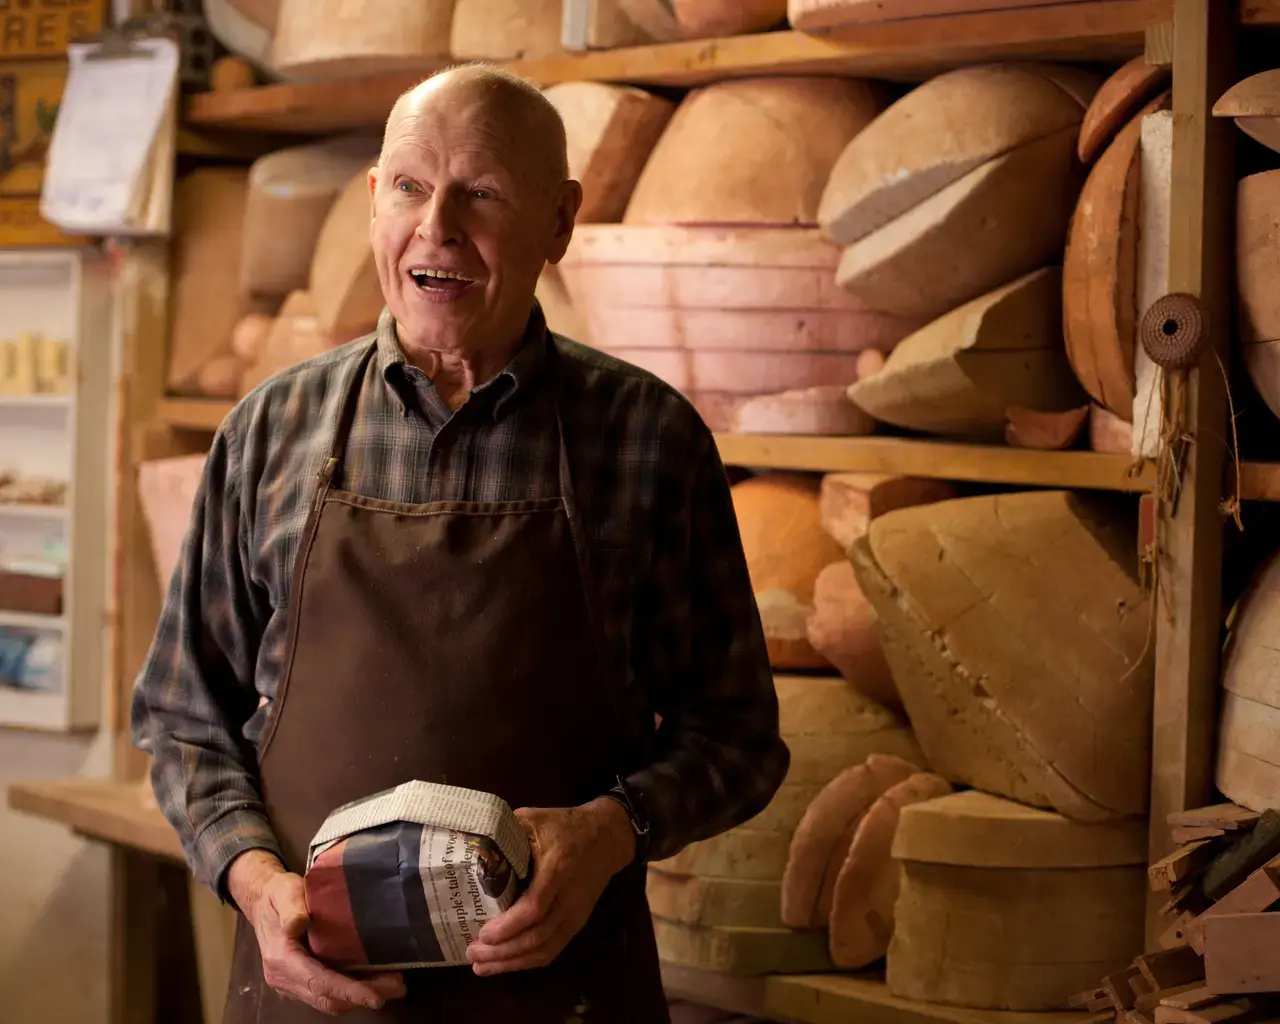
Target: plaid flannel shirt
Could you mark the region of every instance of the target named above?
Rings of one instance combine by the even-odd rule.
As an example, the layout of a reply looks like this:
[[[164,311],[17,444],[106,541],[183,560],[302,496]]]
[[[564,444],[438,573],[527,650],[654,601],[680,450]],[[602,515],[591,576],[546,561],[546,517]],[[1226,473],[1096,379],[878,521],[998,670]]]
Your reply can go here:
[[[565,390],[562,411],[576,497],[588,540],[597,622],[608,671],[621,682],[620,697],[648,755],[623,773],[651,822],[647,859],[655,861],[750,818],[767,804],[789,769],[789,751],[779,736],[777,701],[726,476],[710,432],[685,399],[648,373],[549,332],[536,306],[525,342],[505,370],[451,412],[421,370],[407,363],[386,310],[376,333],[377,356],[368,362],[344,465],[344,485],[362,494],[402,502],[518,500],[558,495],[558,443],[546,346],[555,345]],[[251,848],[280,852],[259,796],[256,753],[283,667],[291,571],[322,464],[331,446],[344,391],[373,335],[279,373],[236,404],[214,438],[151,649],[136,683],[131,717],[135,744],[152,754],[152,785],[198,879],[226,898],[225,873],[234,857]]]

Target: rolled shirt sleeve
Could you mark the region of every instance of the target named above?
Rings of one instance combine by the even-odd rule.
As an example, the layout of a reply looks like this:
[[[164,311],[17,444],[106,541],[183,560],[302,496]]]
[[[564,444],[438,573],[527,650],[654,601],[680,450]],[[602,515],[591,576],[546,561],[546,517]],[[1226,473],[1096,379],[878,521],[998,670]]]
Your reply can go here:
[[[257,847],[279,855],[279,846],[268,821],[257,784],[257,755],[241,730],[258,705],[254,667],[266,613],[265,597],[252,586],[242,504],[243,488],[235,438],[228,423],[214,437],[194,502],[178,565],[170,581],[154,639],[135,685],[131,714],[134,744],[152,755],[151,778],[159,806],[179,836],[185,857],[196,877],[226,901],[226,870],[238,854]]]
[[[689,843],[715,835],[748,820],[766,807],[787,774],[791,755],[779,732],[778,703],[759,613],[751,585],[727,476],[709,431],[698,432],[693,447],[683,446],[683,458],[693,457],[683,493],[667,495],[646,593],[637,601],[634,652],[636,677],[656,695],[655,709],[661,716],[655,761],[626,778],[628,786],[639,795],[649,822],[646,858],[651,861],[669,858]]]

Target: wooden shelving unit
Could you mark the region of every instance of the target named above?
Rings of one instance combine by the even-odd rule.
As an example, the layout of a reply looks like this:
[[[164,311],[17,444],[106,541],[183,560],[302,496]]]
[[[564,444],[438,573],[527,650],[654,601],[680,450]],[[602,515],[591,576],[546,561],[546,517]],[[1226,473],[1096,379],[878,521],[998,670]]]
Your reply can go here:
[[[108,635],[107,606],[108,545],[103,523],[108,522],[109,418],[113,357],[109,341],[109,293],[104,262],[85,251],[0,252],[0,340],[32,332],[65,344],[73,368],[68,391],[0,393],[0,470],[66,482],[64,504],[51,506],[0,503],[0,553],[9,558],[62,564],[62,612],[47,615],[13,608],[0,609],[0,629],[37,638],[27,661],[44,660],[48,673],[36,683],[0,685],[0,726],[62,731],[92,728],[99,724]],[[36,654],[39,645],[48,658]]]
[[[1233,70],[1234,31],[1225,0],[1085,0],[1018,10],[920,19],[818,35],[784,32],[622,49],[505,65],[541,85],[578,79],[683,88],[735,76],[844,74],[912,82],[965,63],[1036,59],[1116,63],[1144,50],[1175,66],[1174,208],[1178,211],[1171,244],[1170,289],[1200,296],[1214,322],[1227,322],[1230,204],[1229,126],[1213,124],[1208,110]],[[136,908],[153,906],[157,870],[182,871],[175,839],[157,810],[144,804],[135,787],[142,760],[129,746],[127,698],[161,602],[130,470],[140,460],[198,451],[231,407],[228,403],[164,395],[167,322],[163,252],[143,243],[127,252],[123,273],[126,397],[122,411],[119,502],[120,608],[109,712],[117,740],[116,783],[53,782],[12,787],[11,806],[58,821],[113,845],[118,853],[116,907],[121,917],[119,962],[136,964],[160,940]],[[1205,802],[1211,789],[1212,704],[1219,636],[1222,498],[1236,483],[1218,448],[1208,443],[1194,446],[1180,505],[1161,522],[1163,599],[1157,638],[1156,724],[1152,774],[1152,854],[1166,853],[1165,812]],[[1132,471],[1130,458],[1082,451],[1043,453],[1004,447],[891,437],[833,438],[720,434],[716,439],[725,463],[754,468],[902,473],[997,485],[1099,489],[1138,494],[1152,488],[1151,466]],[[190,98],[178,147],[191,155],[247,159],[271,135],[286,138],[381,126],[395,98],[433,68],[331,81],[289,82]],[[675,994],[778,1021],[877,1024],[1051,1024],[1079,1019],[1079,1015],[977,1012],[897,1000],[873,974],[733,979],[672,967],[668,979]],[[1225,407],[1216,365],[1188,373],[1185,391],[1194,414],[1189,428],[1199,439],[1224,437]],[[117,1020],[146,1021],[153,979],[134,968],[116,978]],[[1280,502],[1280,463],[1252,462],[1241,465],[1240,498]],[[1240,0],[1239,23],[1252,30],[1280,29],[1280,0]]]

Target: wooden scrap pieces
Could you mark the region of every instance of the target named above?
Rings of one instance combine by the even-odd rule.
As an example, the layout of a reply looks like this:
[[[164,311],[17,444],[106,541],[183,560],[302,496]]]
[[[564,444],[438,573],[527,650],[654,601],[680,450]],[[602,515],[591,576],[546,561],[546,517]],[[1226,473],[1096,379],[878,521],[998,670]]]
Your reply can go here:
[[[1270,810],[1263,813],[1251,831],[1243,835],[1205,867],[1200,885],[1201,890],[1206,897],[1216,902],[1247,879],[1252,873],[1280,855],[1280,812]]]
[[[1223,994],[1280,992],[1280,913],[1220,914],[1205,921],[1205,962],[1207,986],[1211,992]]]
[[[1171,891],[1193,875],[1199,873],[1214,855],[1215,849],[1209,840],[1199,840],[1180,847],[1150,866],[1148,870],[1149,883],[1153,892]]]
[[[1228,893],[1188,924],[1185,929],[1185,937],[1190,946],[1203,955],[1205,951],[1205,928],[1209,920],[1218,916],[1269,911],[1280,899],[1280,856],[1252,873],[1245,881]]]

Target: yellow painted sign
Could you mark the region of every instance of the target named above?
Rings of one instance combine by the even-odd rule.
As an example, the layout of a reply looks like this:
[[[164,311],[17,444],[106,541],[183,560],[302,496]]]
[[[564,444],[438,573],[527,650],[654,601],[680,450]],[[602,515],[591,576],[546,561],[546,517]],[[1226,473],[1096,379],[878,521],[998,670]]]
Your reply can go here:
[[[0,246],[8,247],[65,244],[81,244],[39,217],[39,196],[43,180],[45,163],[59,104],[66,84],[67,64],[63,61],[0,63]]]
[[[107,0],[0,0],[0,60],[56,57],[66,54],[69,41],[96,34],[103,28]]]

